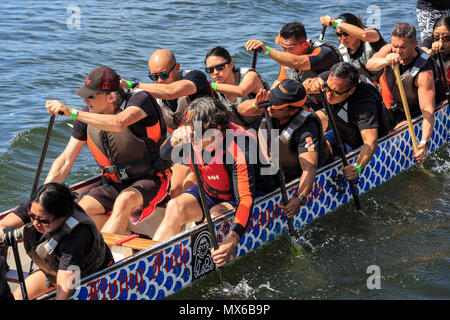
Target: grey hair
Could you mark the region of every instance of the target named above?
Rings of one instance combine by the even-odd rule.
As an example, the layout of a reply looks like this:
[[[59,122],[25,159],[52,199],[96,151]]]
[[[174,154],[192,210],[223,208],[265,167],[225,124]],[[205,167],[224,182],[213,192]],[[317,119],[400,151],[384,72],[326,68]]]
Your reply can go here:
[[[407,38],[410,43],[416,40],[417,39],[415,27],[411,24],[407,23],[398,23],[394,28],[391,33],[391,37],[406,38]]]

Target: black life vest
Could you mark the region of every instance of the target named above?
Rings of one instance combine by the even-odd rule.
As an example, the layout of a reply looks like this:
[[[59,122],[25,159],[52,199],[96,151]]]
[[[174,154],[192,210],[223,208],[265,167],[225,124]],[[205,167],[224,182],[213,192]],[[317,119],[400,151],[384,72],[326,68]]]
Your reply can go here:
[[[87,138],[88,146],[96,161],[104,177],[108,180],[116,183],[120,183],[129,179],[136,179],[141,177],[150,176],[166,169],[159,156],[159,149],[166,137],[166,128],[161,111],[155,102],[155,109],[159,117],[159,121],[154,125],[157,126],[156,130],[162,133],[157,137],[152,137],[148,134],[147,137],[137,137],[128,127],[119,132],[109,132],[98,129],[90,125],[87,126]],[[140,90],[134,90],[122,105],[125,107],[131,95],[141,92],[150,95],[144,91]],[[119,108],[118,113],[124,109]],[[151,128],[147,128],[148,133]]]

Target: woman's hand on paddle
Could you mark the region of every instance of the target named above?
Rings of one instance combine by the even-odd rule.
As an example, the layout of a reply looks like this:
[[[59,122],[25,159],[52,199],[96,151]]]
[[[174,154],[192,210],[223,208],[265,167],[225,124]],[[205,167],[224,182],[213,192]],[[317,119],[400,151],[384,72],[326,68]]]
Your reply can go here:
[[[286,206],[280,205],[280,208],[284,210],[284,213],[287,218],[291,218],[292,217],[299,211],[301,206],[300,204],[300,200],[296,197],[295,197],[291,199]]]
[[[234,257],[235,253],[235,249],[240,240],[238,235],[233,231],[231,231],[228,237],[224,242],[220,243],[219,244],[219,248],[216,250],[212,249],[211,252],[211,257],[216,265],[216,266],[220,267],[226,264],[226,262]]]
[[[444,43],[441,38],[439,41],[437,41],[433,42],[431,48],[433,53],[438,52],[444,52],[445,49],[444,44]]]
[[[324,26],[329,27],[334,25],[335,21],[335,19],[330,16],[326,15],[328,16],[324,16],[320,17],[320,22],[322,26]]]
[[[170,137],[170,142],[173,147],[181,143],[190,143],[192,139],[192,127],[190,126],[183,126],[185,125],[178,127],[172,134],[171,139]]]
[[[266,50],[266,47],[262,41],[258,40],[248,40],[245,46],[246,50],[250,52],[257,50],[260,48],[261,48],[261,52],[263,52],[263,54]]]
[[[47,100],[45,106],[50,114],[51,115],[58,115],[71,116],[72,110],[73,109],[69,107],[58,100]]]
[[[317,94],[323,91],[325,82],[321,77],[317,77],[315,78],[310,78],[303,81],[302,85],[303,85],[305,89],[307,94]]]

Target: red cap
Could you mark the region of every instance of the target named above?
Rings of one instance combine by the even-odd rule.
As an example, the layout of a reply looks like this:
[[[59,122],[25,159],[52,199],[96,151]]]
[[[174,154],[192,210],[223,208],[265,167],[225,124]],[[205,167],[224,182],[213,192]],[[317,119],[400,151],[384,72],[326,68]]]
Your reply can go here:
[[[84,86],[77,90],[75,93],[81,97],[86,98],[94,95],[100,92],[109,92],[116,91],[120,86],[120,76],[112,69],[105,66],[101,66],[92,70],[88,75],[85,82]]]

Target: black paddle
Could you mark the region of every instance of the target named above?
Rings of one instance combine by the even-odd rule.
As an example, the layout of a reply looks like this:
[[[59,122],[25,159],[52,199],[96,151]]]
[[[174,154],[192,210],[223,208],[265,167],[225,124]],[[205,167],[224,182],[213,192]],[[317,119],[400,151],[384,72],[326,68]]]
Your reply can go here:
[[[319,40],[323,40],[324,38],[327,27],[328,26],[323,26],[321,34],[319,38]]]
[[[289,201],[286,188],[284,175],[282,171],[281,166],[277,173],[278,181],[279,179],[280,188],[282,196],[283,205],[286,206]],[[270,149],[271,134],[272,124],[270,115],[268,114],[267,107],[271,104],[267,102],[259,106],[263,108],[267,124],[268,132],[267,138],[268,142],[268,155],[270,155]],[[288,224],[289,232],[291,236],[295,236],[294,226],[291,218],[286,217]],[[252,70],[256,68],[257,57],[258,53],[263,50],[259,48],[253,52]]]
[[[347,159],[345,155],[346,153],[336,125],[333,113],[329,104],[326,96],[324,92],[322,92],[321,97],[326,108],[326,111],[333,130],[339,151],[342,162],[344,167],[348,165]],[[362,210],[357,191],[356,187],[353,181],[348,180],[350,187],[354,200],[355,206],[357,211],[361,216],[366,217],[366,216]]]
[[[28,300],[28,296],[21,262],[16,239],[23,240],[23,236],[21,231],[15,227],[8,227],[3,229],[1,236],[2,236],[3,243],[7,245],[12,247],[13,252],[20,286],[23,300]]]
[[[39,183],[40,176],[41,174],[44,161],[48,147],[49,142],[54,122],[55,116],[56,115],[51,115],[49,122],[45,139],[40,158],[37,170],[35,177],[33,186],[31,190],[31,194],[29,195],[32,195],[36,189]],[[61,110],[59,113],[61,115],[65,114]]]
[[[439,62],[441,71],[443,75],[444,85],[446,93],[447,101],[449,104],[450,102],[450,90],[448,82],[448,79],[443,60],[442,55],[440,52],[436,52]]]
[[[267,123],[267,153],[270,157],[271,149],[270,151],[271,141],[272,137],[271,136],[272,125],[271,118],[266,108],[271,105],[268,101],[259,105],[260,109],[262,107],[264,111],[265,118]],[[279,182],[282,198],[283,205],[285,206],[288,204],[289,200],[287,193],[285,179],[281,166],[277,170],[277,177]],[[293,219],[286,216],[287,222],[288,224],[289,234],[294,237],[295,236],[295,232],[292,220]]]
[[[205,194],[203,182],[201,176],[200,170],[199,170],[195,160],[193,145],[191,142],[190,146],[191,158],[192,164],[197,182],[200,196],[201,200],[201,205],[203,212],[206,217],[208,227],[214,250],[217,250],[219,247],[216,235],[215,230],[209,210]],[[224,272],[222,267],[218,267],[219,275],[224,289],[232,291],[234,289],[232,285],[225,280]]]

